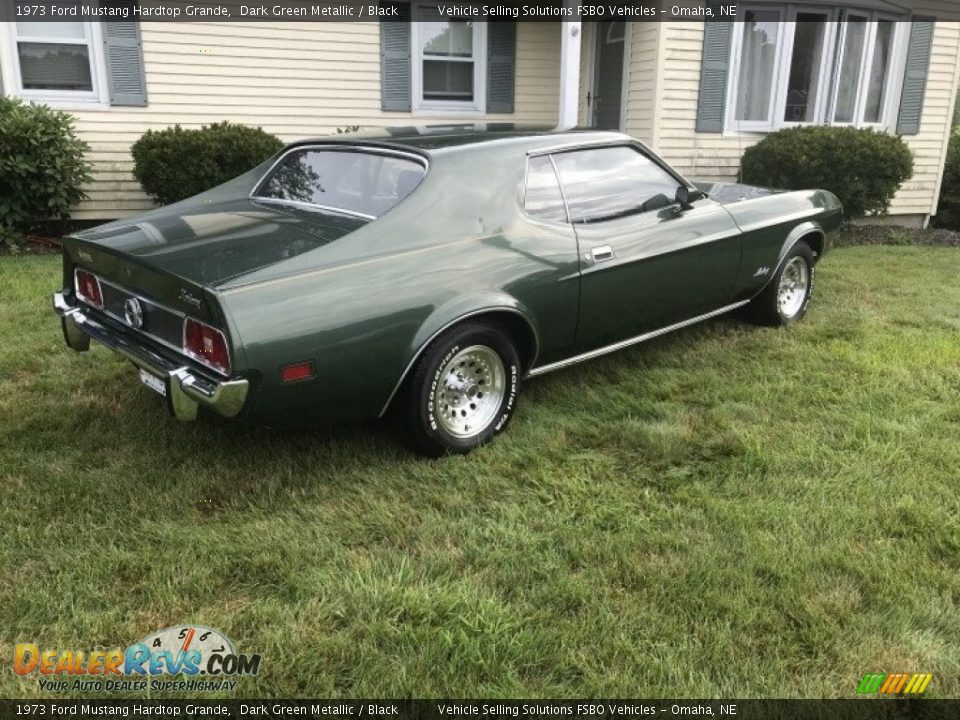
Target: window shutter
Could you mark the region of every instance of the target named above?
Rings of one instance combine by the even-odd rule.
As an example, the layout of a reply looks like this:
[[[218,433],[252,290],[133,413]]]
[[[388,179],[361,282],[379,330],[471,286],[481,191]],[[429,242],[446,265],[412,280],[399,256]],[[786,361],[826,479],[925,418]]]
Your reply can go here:
[[[516,50],[516,24],[512,22],[489,22],[487,26],[488,37],[487,70],[487,113],[514,113]]]
[[[708,20],[704,25],[704,37],[696,125],[696,132],[719,133],[723,131],[732,27],[732,23],[728,21]],[[710,2],[714,12],[718,12],[718,3]]]
[[[104,22],[102,26],[104,47],[104,55],[108,82],[110,106],[146,106],[147,99],[143,57],[139,26],[134,20],[120,22]]]
[[[935,19],[928,17],[915,17],[912,21],[897,128],[897,133],[903,135],[914,135],[919,133],[925,90],[930,58]]]
[[[380,7],[396,7],[400,21],[380,21],[381,49],[381,101],[383,111],[411,111],[411,39],[409,22],[410,18],[410,5],[406,3],[382,1]]]

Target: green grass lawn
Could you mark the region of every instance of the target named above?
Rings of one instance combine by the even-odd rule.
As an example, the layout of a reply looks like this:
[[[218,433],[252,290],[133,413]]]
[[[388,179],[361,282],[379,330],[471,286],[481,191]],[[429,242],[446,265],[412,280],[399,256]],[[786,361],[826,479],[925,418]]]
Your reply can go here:
[[[260,677],[240,681],[236,696],[740,696],[852,696],[864,672],[935,672],[927,696],[960,696],[960,250],[923,247],[855,247],[835,250],[820,265],[815,298],[806,321],[788,331],[757,328],[726,318],[528,383],[512,428],[492,445],[464,458],[424,461],[405,451],[387,429],[376,424],[307,431],[241,427],[211,420],[179,425],[164,415],[161,399],[140,384],[132,368],[100,347],[82,356],[65,349],[48,298],[60,280],[55,257],[0,257],[0,697],[42,696],[34,676],[22,680],[10,671],[16,641],[69,649],[126,645],[159,628],[190,622],[222,629],[242,651],[263,654]]]

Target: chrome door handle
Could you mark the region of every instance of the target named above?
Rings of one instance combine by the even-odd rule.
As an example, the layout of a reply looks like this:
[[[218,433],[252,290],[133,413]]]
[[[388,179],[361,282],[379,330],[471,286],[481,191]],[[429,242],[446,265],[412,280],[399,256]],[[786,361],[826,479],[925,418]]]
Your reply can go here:
[[[614,258],[614,252],[610,245],[603,245],[593,248],[591,251],[591,255],[592,259],[595,263],[610,260]]]

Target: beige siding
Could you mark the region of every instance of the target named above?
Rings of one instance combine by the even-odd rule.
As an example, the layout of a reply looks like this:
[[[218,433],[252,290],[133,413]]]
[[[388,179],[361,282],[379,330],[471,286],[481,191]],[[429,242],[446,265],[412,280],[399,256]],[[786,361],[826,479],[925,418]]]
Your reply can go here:
[[[660,115],[659,81],[662,75],[661,67],[658,62],[661,45],[663,23],[634,23],[631,28],[629,62],[627,83],[628,93],[624,125],[626,132],[651,146],[655,146]]]
[[[695,23],[663,23],[662,54],[662,91],[653,94],[660,101],[659,128],[654,143],[658,151],[688,177],[709,180],[732,180],[736,177],[742,152],[763,137],[756,133],[724,134],[696,133],[695,127],[699,82],[699,70],[702,51],[703,26]],[[914,176],[904,184],[892,202],[890,214],[931,214],[935,210],[943,161],[950,129],[952,100],[956,93],[960,36],[960,24],[953,22],[938,22],[935,31],[920,134],[903,137],[915,154]]]
[[[149,128],[160,129],[176,123],[192,128],[223,120],[260,126],[287,141],[332,133],[339,127],[358,124],[364,128],[457,121],[464,119],[448,115],[434,117],[381,111],[379,27],[378,23],[147,23],[141,24],[149,104],[143,108],[111,108],[107,110],[73,111],[79,135],[90,144],[95,176],[86,200],[73,215],[80,219],[116,217],[152,207],[131,174],[130,145]],[[489,121],[553,123],[557,120],[559,77],[559,25],[552,23],[520,23],[517,38],[516,113],[485,116]]]

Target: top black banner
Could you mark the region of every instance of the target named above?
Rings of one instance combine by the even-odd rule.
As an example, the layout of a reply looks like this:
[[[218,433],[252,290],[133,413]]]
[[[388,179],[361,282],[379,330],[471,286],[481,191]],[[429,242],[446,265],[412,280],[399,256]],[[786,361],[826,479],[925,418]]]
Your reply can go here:
[[[289,0],[260,2],[232,0],[192,2],[176,0],[13,0],[9,3],[0,2],[0,21],[56,22],[74,20],[101,21],[301,21],[327,22],[336,21],[409,21],[410,13],[403,11],[409,2],[398,0],[363,2],[355,0]],[[538,21],[592,22],[596,21],[663,22],[745,21],[750,19],[749,12],[757,3],[736,3],[719,0],[649,0],[630,2],[473,2],[465,0],[417,0],[419,6],[435,6],[440,17],[475,22]],[[916,16],[943,20],[960,20],[960,3],[950,0],[854,0],[844,4],[805,0],[802,4],[836,8],[836,19],[843,23],[850,8],[873,10],[890,20],[909,21]]]

